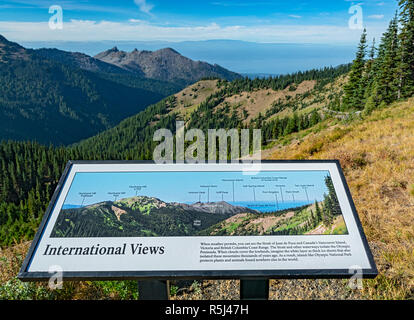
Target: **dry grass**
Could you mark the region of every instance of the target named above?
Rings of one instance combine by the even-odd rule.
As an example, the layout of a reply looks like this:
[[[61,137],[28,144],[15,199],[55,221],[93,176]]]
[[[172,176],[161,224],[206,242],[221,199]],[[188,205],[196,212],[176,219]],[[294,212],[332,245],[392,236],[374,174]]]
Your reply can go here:
[[[192,85],[187,87],[175,95],[177,102],[176,107],[170,112],[178,113],[185,119],[195,110],[197,109],[200,104],[204,101],[211,95],[220,90],[217,86],[217,80],[201,80]]]
[[[267,159],[339,159],[344,172],[379,271],[378,278],[370,280],[363,280],[363,290],[350,290],[347,280],[271,280],[270,299],[414,299],[414,98],[404,102],[395,104],[385,109],[377,111],[365,119],[356,121],[350,124],[338,124],[324,129],[326,123],[302,138],[303,133],[290,136],[291,142],[285,146],[279,145],[265,153]],[[217,297],[220,293],[210,296],[213,287],[217,292],[232,285],[239,285],[231,281],[216,283],[202,282],[201,287],[206,290],[196,295],[190,292],[177,297],[179,299],[207,299]]]
[[[3,283],[7,281],[16,276],[19,270],[30,245],[30,242],[26,242],[8,248],[2,249],[0,246],[0,283]]]
[[[365,288],[362,293],[362,297],[377,299],[393,299],[414,298],[414,198],[412,191],[414,180],[414,98],[409,101],[395,104],[388,108],[376,112],[363,121],[358,121],[350,125],[338,125],[333,128],[309,135],[301,140],[295,140],[290,145],[273,150],[270,159],[339,159],[348,183],[368,240],[373,248],[380,273],[376,279],[365,281]]]
[[[226,105],[237,108],[240,115],[242,118],[243,110],[247,111],[248,115],[246,119],[244,119],[244,123],[248,124],[251,120],[256,118],[260,113],[264,114],[267,110],[271,108],[273,103],[280,101],[286,103],[288,98],[294,99],[298,96],[311,91],[315,88],[317,82],[314,80],[308,80],[296,85],[294,90],[289,90],[290,86],[282,90],[264,89],[256,90],[249,92],[246,91],[226,98],[223,103],[219,104],[216,108],[222,108]],[[290,109],[278,114],[280,116],[285,116],[291,113]]]

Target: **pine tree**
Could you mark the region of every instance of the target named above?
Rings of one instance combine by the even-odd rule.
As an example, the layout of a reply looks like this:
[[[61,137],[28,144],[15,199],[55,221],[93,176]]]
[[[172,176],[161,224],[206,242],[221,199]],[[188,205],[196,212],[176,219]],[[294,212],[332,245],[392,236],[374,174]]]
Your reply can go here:
[[[375,97],[376,95],[377,90],[375,86],[371,89],[372,91],[370,95],[367,99],[364,110],[364,114],[366,115],[370,114],[373,110],[377,108],[377,102]]]
[[[321,120],[321,118],[318,112],[314,109],[311,113],[310,119],[309,121],[309,125],[310,127],[314,126],[320,122]]]
[[[364,106],[365,87],[363,82],[363,78],[365,69],[365,61],[367,46],[367,36],[366,29],[364,29],[363,33],[362,33],[356,56],[356,58],[353,62],[349,76],[349,80],[344,89],[345,95],[343,99],[343,109],[349,109],[353,108],[361,110]]]
[[[328,190],[328,197],[330,201],[330,206],[331,214],[334,215],[340,215],[341,213],[340,205],[339,202],[335,189],[333,182],[330,176],[326,176],[325,179],[325,183]]]
[[[383,35],[379,49],[379,52],[375,70],[376,74],[375,80],[376,98],[379,103],[384,102],[388,104],[398,99],[399,73],[399,53],[398,24],[397,14],[394,19],[391,21],[387,30]]]
[[[323,207],[322,211],[323,215],[323,224],[327,227],[328,227],[332,224],[333,220],[333,216],[332,212],[333,212],[332,206],[332,202],[330,197],[329,196],[325,194],[324,197]]]
[[[284,131],[284,134],[287,135],[296,131],[297,131],[298,118],[297,113],[293,113],[295,114],[291,117],[289,119]]]
[[[321,220],[322,222],[322,212],[320,208],[319,204],[316,200],[315,203],[315,209],[316,217],[315,217],[318,224]]]
[[[402,98],[411,97],[414,93],[414,0],[400,0],[399,3],[401,15],[400,16],[401,31],[399,37],[401,45],[400,50],[400,57],[401,61],[399,65],[400,73],[399,85],[398,98]]]
[[[367,92],[365,93],[368,93],[374,81],[375,75],[375,67],[374,69],[376,54],[377,50],[376,46],[376,42],[375,38],[374,38],[370,49],[369,58],[366,63],[365,69],[365,73],[367,80]],[[368,94],[366,94],[366,99],[368,96]]]
[[[376,100],[376,91],[375,80],[377,72],[376,55],[377,51],[375,37],[370,49],[369,59],[366,64],[366,78],[367,78],[366,82],[365,101],[366,101],[364,110],[366,114],[369,114],[372,110],[376,108],[377,105]]]

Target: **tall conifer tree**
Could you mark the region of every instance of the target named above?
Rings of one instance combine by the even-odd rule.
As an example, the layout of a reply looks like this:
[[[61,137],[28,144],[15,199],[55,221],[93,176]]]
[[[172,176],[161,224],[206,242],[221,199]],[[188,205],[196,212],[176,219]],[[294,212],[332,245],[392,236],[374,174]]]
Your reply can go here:
[[[377,65],[376,70],[376,75],[375,79],[377,92],[377,99],[379,103],[384,102],[388,104],[398,99],[399,71],[400,67],[399,52],[400,49],[398,35],[398,15],[391,21],[387,30],[383,35],[379,50],[378,58],[376,62]]]
[[[414,93],[414,0],[399,0],[399,3],[401,12],[400,17],[401,31],[399,36],[401,44],[400,55],[401,60],[400,67],[400,74],[399,85],[398,98],[411,97]]]
[[[343,102],[344,109],[348,109],[352,108],[359,109],[363,109],[364,105],[364,99],[365,87],[363,82],[363,78],[365,69],[365,60],[367,48],[367,36],[366,29],[364,29],[363,33],[362,33],[356,56],[356,58],[353,63],[349,76],[349,80],[347,84],[344,88],[345,94]]]

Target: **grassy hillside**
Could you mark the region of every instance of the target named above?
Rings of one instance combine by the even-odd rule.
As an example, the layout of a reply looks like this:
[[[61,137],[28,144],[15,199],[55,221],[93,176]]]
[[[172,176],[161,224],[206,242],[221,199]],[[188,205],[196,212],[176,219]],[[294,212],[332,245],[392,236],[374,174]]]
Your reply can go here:
[[[261,128],[263,132],[263,140],[266,142],[289,133],[310,127],[319,122],[324,111],[337,103],[342,93],[340,85],[349,69],[349,64],[335,68],[329,68],[266,79],[244,79],[231,82],[223,80],[202,80],[167,98],[137,114],[123,121],[118,125],[95,136],[84,140],[73,146],[81,152],[87,151],[89,156],[98,158],[103,156],[107,159],[152,159],[152,152],[157,143],[152,140],[153,134],[158,128],[165,128],[175,132],[175,120],[185,120],[187,129],[194,128],[205,130],[215,128]]]
[[[270,280],[270,299],[414,299],[414,135],[414,97],[402,102],[398,102],[378,110],[367,116],[347,114],[339,114],[322,122],[313,128],[289,135],[274,142],[274,146],[265,152],[265,159],[339,159],[348,183],[366,235],[379,271],[377,279],[363,280],[363,290],[351,290],[348,286],[348,280]],[[197,291],[193,286],[185,289],[176,299],[237,299],[238,281],[203,281],[197,284]]]
[[[286,235],[309,234],[347,234],[347,229],[344,221],[342,215],[335,217],[330,225],[326,225],[321,221],[314,221],[315,204],[313,205],[271,213],[261,214],[252,214],[244,213],[235,215],[198,233],[203,236],[248,236],[271,235]]]
[[[356,120],[348,124],[339,122],[338,124],[322,129],[328,124],[321,124],[317,130],[308,131],[306,136],[304,134],[291,136],[291,141],[285,146],[275,148],[268,154],[268,159],[339,159],[343,168],[370,245],[373,249],[380,274],[377,279],[365,281],[365,288],[358,296],[369,298],[402,299],[414,298],[414,135],[414,97],[407,101],[395,103],[389,107],[375,112],[364,120]]]

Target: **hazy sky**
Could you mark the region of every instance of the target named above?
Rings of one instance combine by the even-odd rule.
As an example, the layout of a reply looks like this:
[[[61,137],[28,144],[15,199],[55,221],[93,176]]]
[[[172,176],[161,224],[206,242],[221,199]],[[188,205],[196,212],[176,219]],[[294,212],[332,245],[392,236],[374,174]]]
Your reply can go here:
[[[200,201],[204,202],[208,200],[212,202],[222,200],[221,190],[223,195],[223,201],[233,201],[233,182],[222,180],[243,179],[243,181],[235,182],[235,201],[253,201],[255,195],[257,201],[274,201],[275,197],[270,191],[280,191],[280,186],[286,186],[281,189],[285,201],[292,201],[293,196],[296,201],[307,201],[307,196],[311,202],[315,200],[321,201],[327,191],[324,181],[324,177],[329,175],[329,171],[293,171],[289,172],[262,172],[255,176],[243,175],[239,172],[180,172],[116,173],[77,173],[66,198],[65,204],[78,205],[82,204],[84,193],[96,192],[93,197],[85,198],[84,205],[105,201],[131,197],[137,195],[155,197],[167,202],[198,202],[199,196],[196,192],[202,192]],[[262,181],[262,177],[285,177],[276,181]],[[144,186],[138,192],[133,186]],[[292,196],[291,190],[297,192]],[[303,186],[307,186],[306,193]],[[282,199],[279,192],[279,199]]]
[[[208,0],[204,1],[184,0],[177,1],[165,0],[126,0],[120,1],[98,0],[63,1],[55,0],[16,0],[12,1],[0,1],[0,33],[14,41],[51,41],[55,40],[76,41],[107,40],[131,40],[136,41],[153,40],[174,41],[224,39],[279,43],[333,43],[352,44],[357,43],[362,29],[351,29],[348,22],[356,11],[348,12],[352,6],[359,5],[362,10],[363,26],[367,27],[370,36],[380,37],[397,9],[397,0],[366,0],[362,2],[354,2],[347,0],[293,0],[289,1],[251,0],[238,1],[228,0]],[[60,5],[63,11],[63,29],[51,30],[48,21],[52,15],[49,11],[50,5]]]

